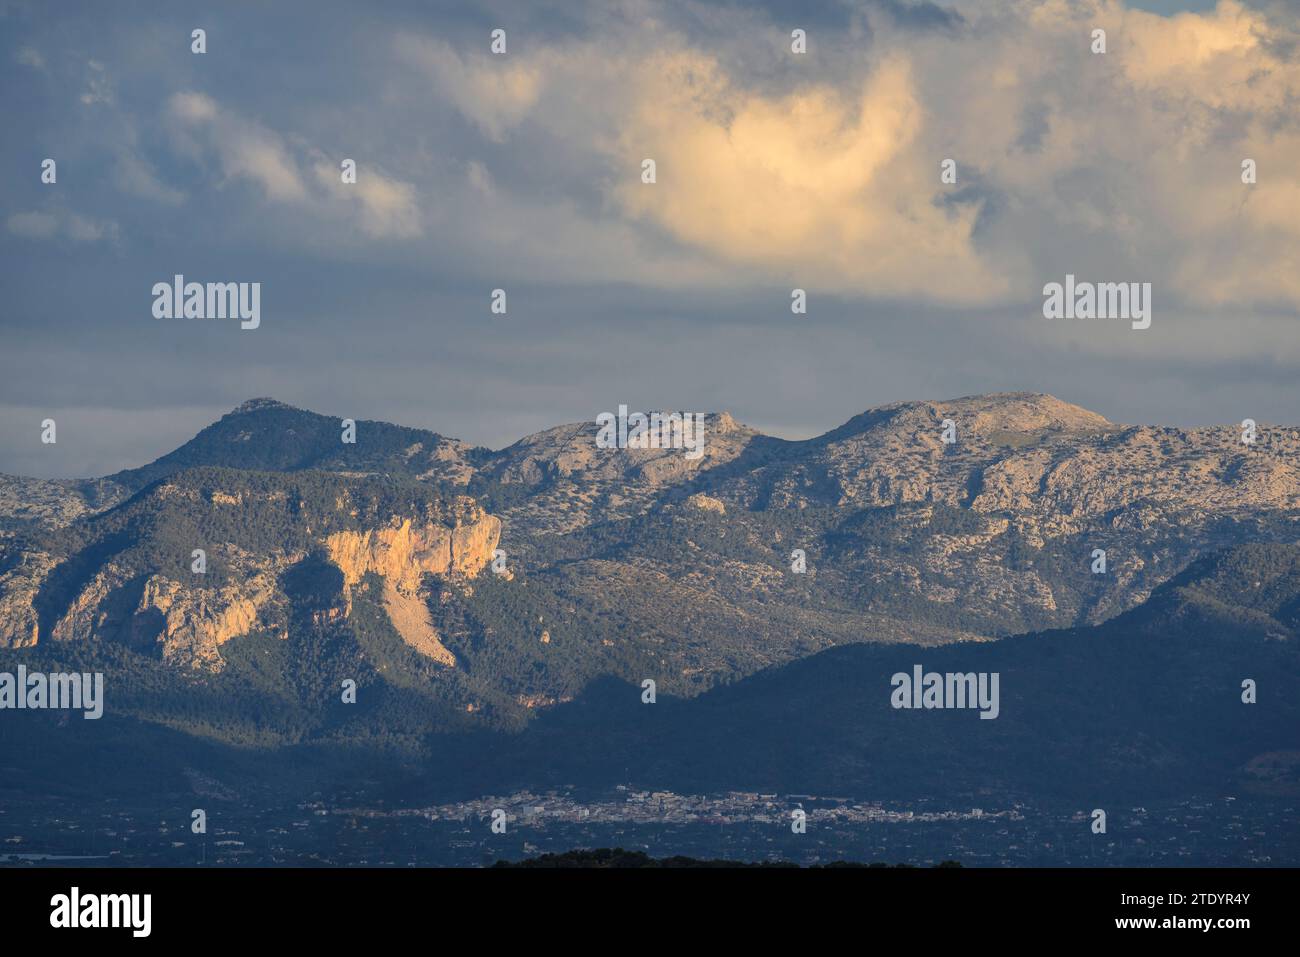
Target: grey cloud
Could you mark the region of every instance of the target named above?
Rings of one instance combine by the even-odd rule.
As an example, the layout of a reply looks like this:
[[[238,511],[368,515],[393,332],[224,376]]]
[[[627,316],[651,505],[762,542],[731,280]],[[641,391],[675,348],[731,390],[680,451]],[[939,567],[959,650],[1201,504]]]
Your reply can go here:
[[[0,205],[0,270],[8,296],[0,320],[0,471],[69,476],[106,473],[162,454],[244,399],[263,394],[332,414],[400,421],[496,447],[558,422],[585,420],[616,404],[728,410],[742,420],[794,437],[828,430],[872,404],[1006,389],[1048,391],[1119,420],[1197,424],[1241,420],[1300,421],[1294,382],[1300,362],[1296,307],[1269,266],[1291,243],[1273,191],[1243,197],[1234,178],[1239,142],[1265,143],[1286,130],[1279,74],[1240,86],[1233,98],[1194,113],[1201,89],[1174,99],[1164,87],[1138,97],[1080,72],[1101,67],[1056,35],[1035,51],[1012,5],[952,3],[960,24],[921,4],[741,6],[690,3],[433,5],[228,7],[207,11],[207,58],[188,54],[188,28],[201,8],[128,6],[110,23],[94,5],[70,5],[68,34],[33,12],[15,22],[14,44],[42,50],[46,71],[9,59],[0,65],[0,97],[13,131],[0,162],[10,188]],[[773,118],[790,92],[825,88],[848,98],[845,122],[857,120],[853,99],[889,51],[908,55],[922,124],[913,148],[888,160],[879,180],[970,220],[968,241],[1009,283],[1004,302],[942,305],[881,290],[870,258],[842,271],[852,290],[807,278],[799,250],[774,265],[736,260],[650,216],[635,218],[610,197],[641,158],[632,134],[628,159],[602,142],[627,128],[631,65],[663,48],[712,55],[739,100],[772,105]],[[445,38],[467,63],[498,21],[510,27],[513,63],[541,68],[537,100],[487,133],[473,118],[473,89],[457,107],[427,73],[394,59],[394,37]],[[1149,333],[1042,320],[1040,288],[1068,271],[1085,278],[1155,280],[1156,317]],[[151,317],[149,288],[179,271],[195,279],[263,282],[261,329]],[[411,190],[365,199],[336,190],[332,177],[340,158]],[[185,127],[193,149],[178,148],[167,104],[186,92],[214,103],[216,122]],[[226,143],[262,144],[301,188],[267,194],[276,179]],[[1271,185],[1295,183],[1281,138],[1260,164]],[[1265,56],[1285,57],[1296,13],[1280,7]],[[1180,197],[1215,193],[1204,221],[1171,217]],[[807,24],[812,54],[800,62],[787,55],[789,27]],[[40,185],[35,163],[52,152],[61,162],[57,192]],[[948,279],[924,246],[908,256],[936,286]],[[33,446],[47,413],[61,422],[58,450]],[[1211,305],[1203,283],[1240,275],[1239,290]],[[810,316],[791,316],[788,291],[797,283],[809,288]],[[88,59],[102,65],[101,99],[86,105]],[[940,187],[938,159],[959,159],[959,186]],[[509,316],[491,317],[487,293],[507,288]],[[1001,94],[990,77],[1000,63],[1015,79]],[[1186,161],[1147,164],[1185,149]]]

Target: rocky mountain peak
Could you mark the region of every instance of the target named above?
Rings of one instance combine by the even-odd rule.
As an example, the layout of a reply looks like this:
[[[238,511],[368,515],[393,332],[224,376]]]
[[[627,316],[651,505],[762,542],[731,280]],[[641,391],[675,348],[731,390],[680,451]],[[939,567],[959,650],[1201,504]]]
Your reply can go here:
[[[247,414],[270,409],[279,409],[301,411],[294,407],[270,397],[260,397],[247,400],[234,409],[231,414],[236,415]]]
[[[963,397],[933,404],[948,417],[965,419],[965,428],[975,431],[998,429],[1020,432],[1031,432],[1043,429],[1080,430],[1107,428],[1112,424],[1103,416],[1045,393],[1005,392]]]
[[[967,396],[944,400],[929,400],[902,402],[869,409],[821,438],[832,442],[858,436],[910,433],[922,430],[931,431],[945,418],[953,419],[963,434],[986,434],[998,432],[1032,433],[1044,430],[1067,431],[1094,431],[1114,427],[1105,417],[1045,393],[1005,392]]]

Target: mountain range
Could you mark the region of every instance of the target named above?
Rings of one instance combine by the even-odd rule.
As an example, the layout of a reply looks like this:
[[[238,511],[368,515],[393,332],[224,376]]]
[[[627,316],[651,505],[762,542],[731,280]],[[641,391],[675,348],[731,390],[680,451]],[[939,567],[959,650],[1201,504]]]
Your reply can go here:
[[[256,398],[152,463],[100,478],[65,482],[0,476],[0,666],[105,672],[107,707],[99,723],[28,711],[0,719],[0,765],[52,787],[76,787],[66,769],[98,768],[101,786],[174,788],[194,769],[252,783],[279,775],[316,788],[360,762],[391,792],[464,794],[568,782],[598,786],[633,777],[648,785],[884,794],[1076,794],[1088,787],[1140,792],[1249,787],[1260,793],[1293,793],[1300,764],[1300,468],[1300,429],[1263,424],[1248,445],[1237,426],[1193,429],[1117,424],[1046,394],[1008,393],[873,408],[820,437],[795,442],[765,435],[722,412],[706,415],[704,456],[690,460],[679,448],[598,448],[594,422],[557,426],[496,452],[419,429],[361,420],[346,443],[342,419]],[[890,677],[919,665],[942,672],[999,672],[1003,697],[997,721],[961,711],[901,711],[890,706]],[[1244,680],[1258,684],[1258,703],[1242,703]],[[356,682],[356,704],[342,703],[340,687]],[[647,678],[659,699],[642,703]]]

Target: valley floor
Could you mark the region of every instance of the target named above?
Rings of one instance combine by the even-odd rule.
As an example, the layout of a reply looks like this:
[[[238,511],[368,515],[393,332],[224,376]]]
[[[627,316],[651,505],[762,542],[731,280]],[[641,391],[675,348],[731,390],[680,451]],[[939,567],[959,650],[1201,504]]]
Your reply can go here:
[[[930,866],[950,859],[968,867],[1033,866],[1107,867],[1112,866],[1294,866],[1300,862],[1300,815],[1295,799],[1196,798],[1146,807],[1110,808],[1106,835],[1093,835],[1086,811],[1025,806],[947,809],[925,802],[905,806],[805,795],[763,795],[744,792],[691,796],[622,788],[604,794],[582,795],[561,791],[515,794],[423,808],[392,808],[380,803],[335,805],[319,800],[279,808],[210,806],[208,834],[195,836],[174,810],[105,806],[91,827],[83,810],[54,801],[27,808],[8,807],[0,815],[0,864],[80,866],[482,866],[582,848],[620,847],[660,858],[674,856],[743,861],[783,860],[810,866],[842,860]],[[789,812],[799,806],[807,812],[807,832],[792,834]],[[493,809],[506,811],[507,833],[493,834],[490,825]]]

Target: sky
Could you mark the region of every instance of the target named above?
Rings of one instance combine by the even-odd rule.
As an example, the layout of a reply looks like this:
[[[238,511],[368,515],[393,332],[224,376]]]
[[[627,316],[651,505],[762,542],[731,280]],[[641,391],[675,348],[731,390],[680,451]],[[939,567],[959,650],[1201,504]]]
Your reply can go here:
[[[1045,391],[1121,422],[1180,425],[1300,421],[1300,3],[1092,0],[807,0],[761,3],[643,0],[491,2],[59,3],[0,1],[0,176],[0,472],[46,477],[91,477],[153,460],[248,398],[265,396],[343,418],[388,420],[499,448],[540,429],[628,408],[728,411],[745,424],[791,439],[822,434],[873,405],[1001,391]],[[1045,319],[1044,286],[1070,275],[1087,282],[1151,283],[1151,328],[1136,331],[1126,319]],[[153,287],[180,274],[194,282],[260,282],[260,322],[155,317]],[[806,291],[807,314],[791,313],[792,289]],[[57,443],[41,443],[43,420],[57,422]],[[492,30],[505,29],[505,53],[490,51]],[[505,315],[491,312],[494,289],[506,291]],[[56,160],[55,183],[41,182],[44,159]],[[342,182],[343,160],[356,161],[356,183]],[[792,30],[805,31],[806,53],[792,51]],[[206,53],[191,51],[196,28],[205,30]],[[1243,183],[1242,161],[1254,160],[1256,182]],[[655,160],[655,183],[643,182],[643,160]]]

